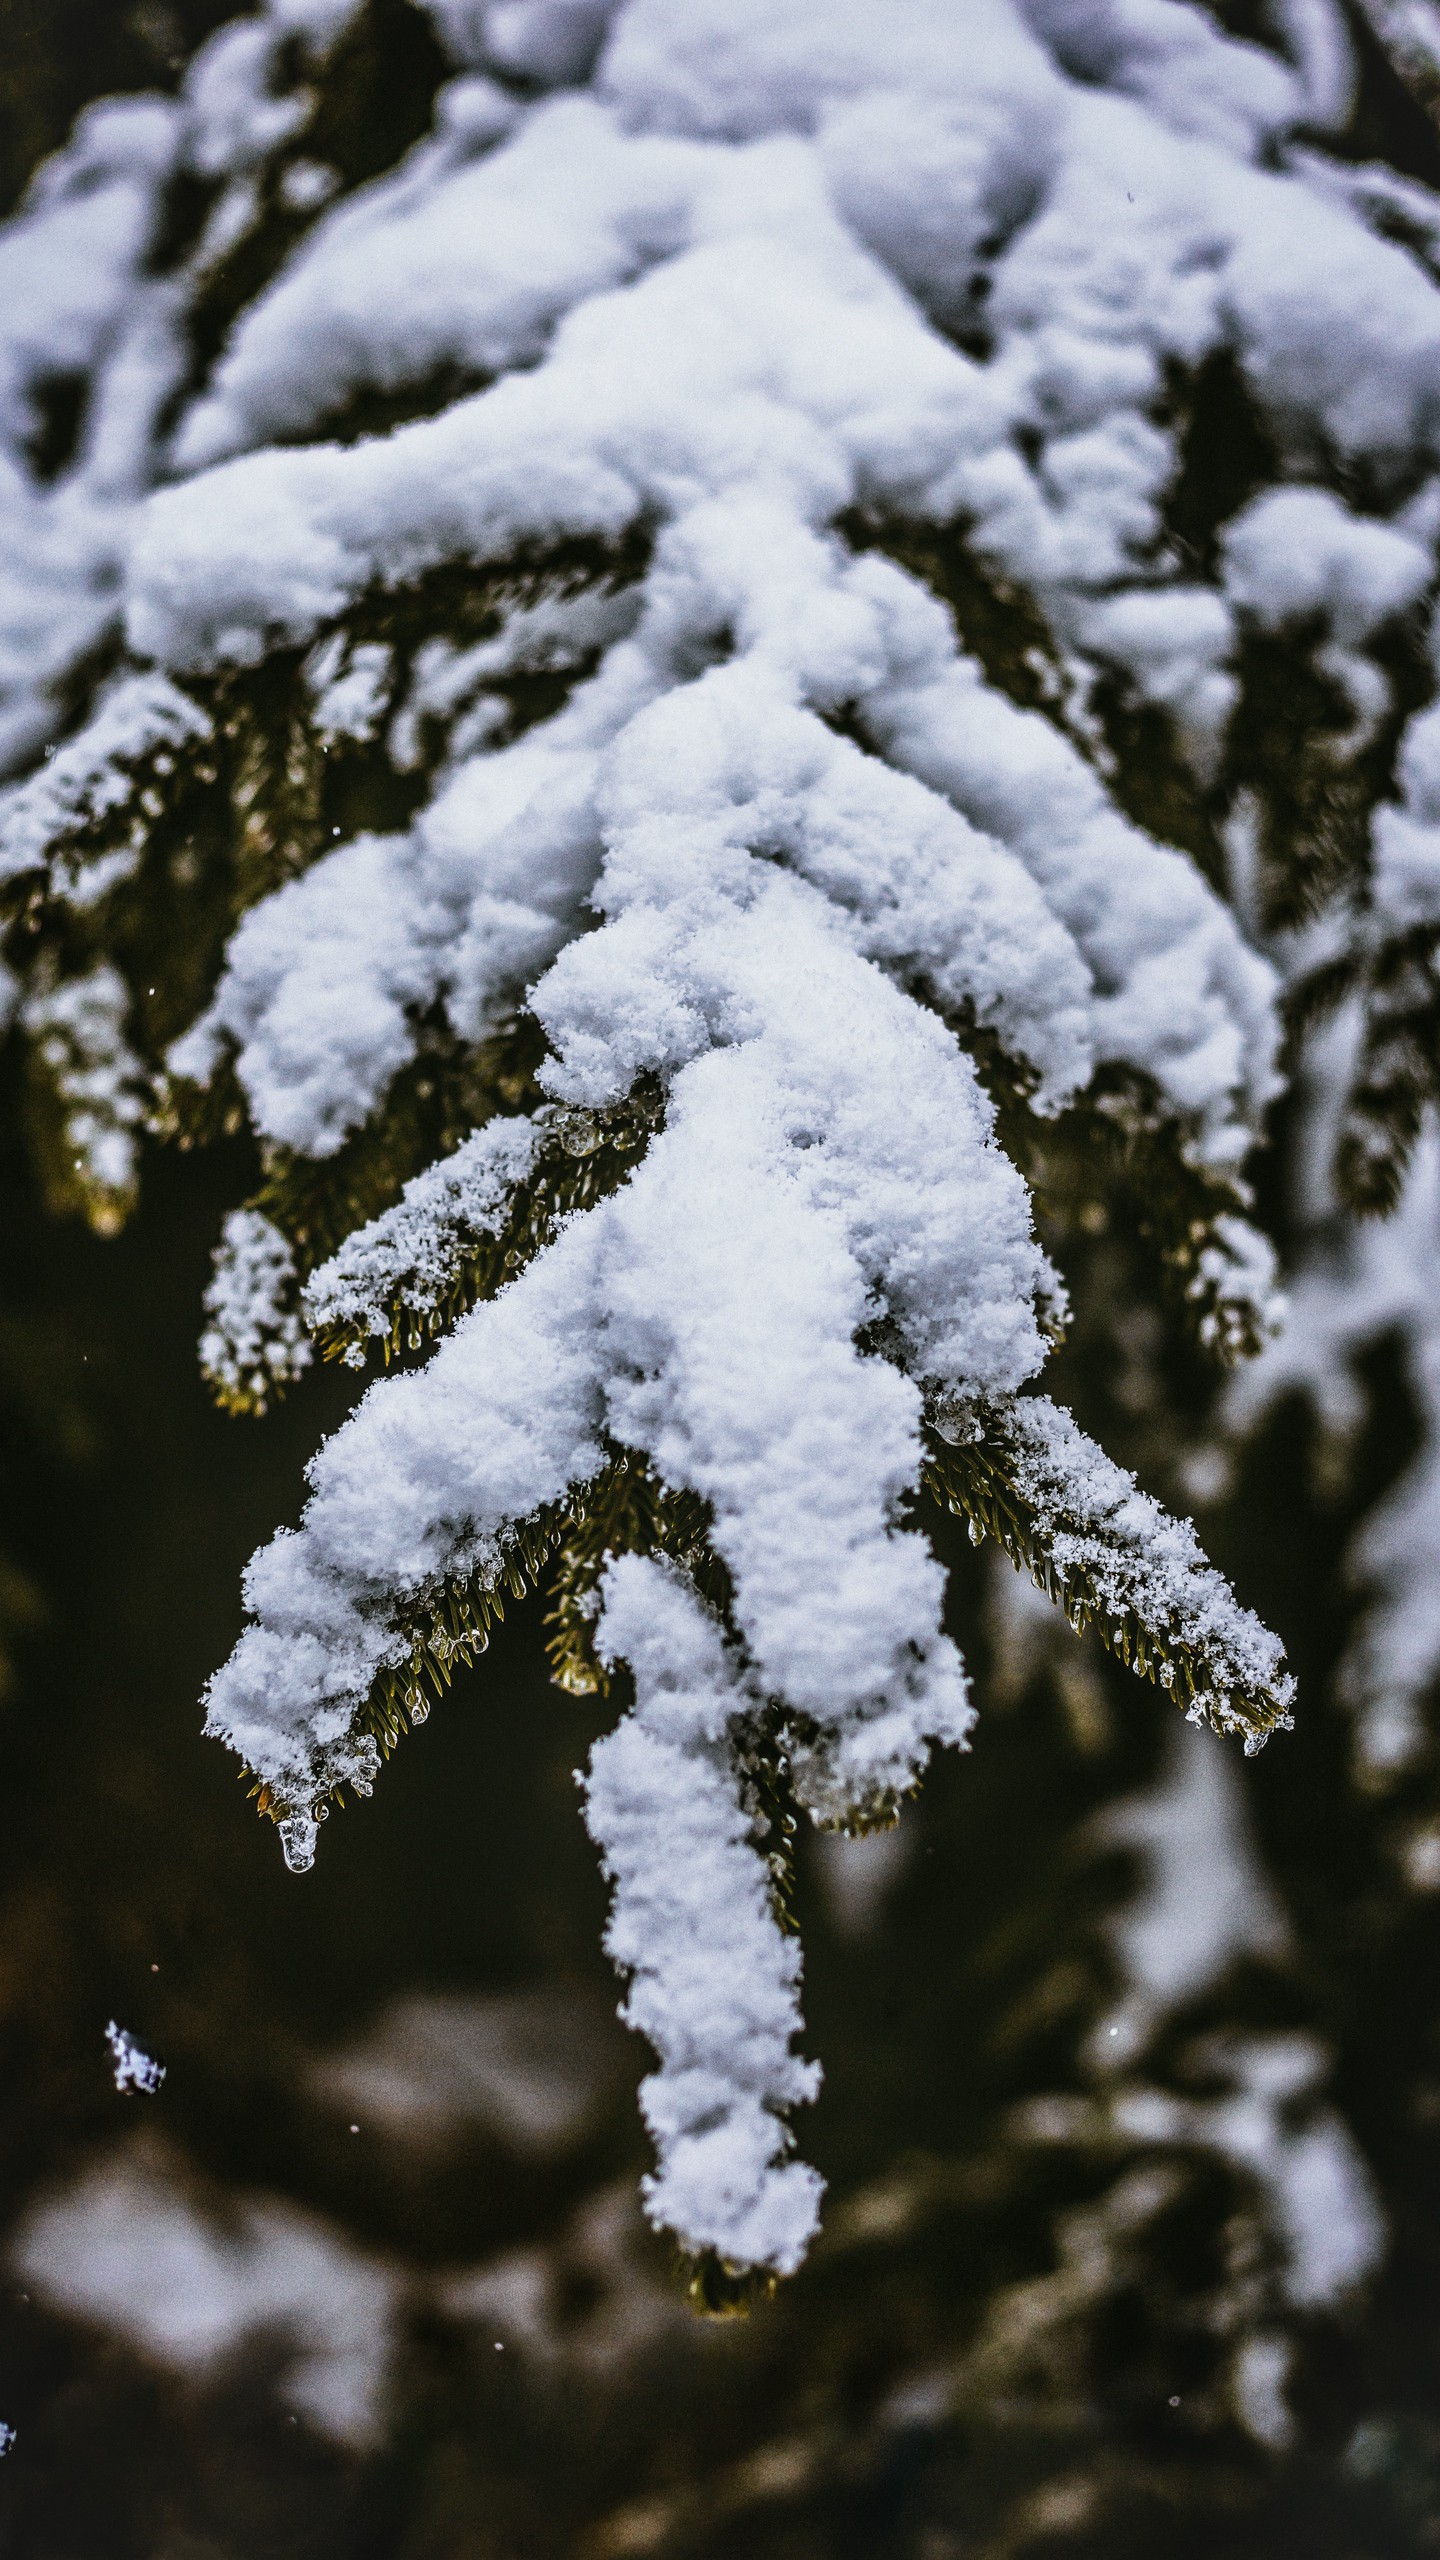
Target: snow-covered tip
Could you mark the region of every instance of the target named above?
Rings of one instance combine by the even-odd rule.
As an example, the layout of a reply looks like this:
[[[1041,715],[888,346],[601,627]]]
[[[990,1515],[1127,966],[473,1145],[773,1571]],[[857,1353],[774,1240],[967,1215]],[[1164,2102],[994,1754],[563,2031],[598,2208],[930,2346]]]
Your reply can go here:
[[[137,851],[149,815],[142,789],[169,774],[182,752],[210,734],[210,722],[196,703],[163,674],[148,671],[123,678],[104,695],[89,722],[76,736],[52,751],[38,770],[0,795],[0,882],[38,870],[61,848],[74,848],[110,820],[125,821],[120,833],[129,852]],[[119,875],[107,869],[106,886]]]
[[[543,1126],[537,1118],[524,1116],[494,1119],[470,1135],[457,1150],[409,1182],[396,1205],[351,1234],[335,1254],[306,1283],[301,1300],[305,1317],[313,1331],[349,1341],[351,1366],[361,1364],[366,1339],[385,1339],[403,1318],[415,1329],[442,1306],[478,1242],[501,1231],[514,1188],[530,1172]]]
[[[799,1946],[782,1933],[771,1906],[768,1873],[726,1737],[733,1718],[752,1704],[711,1618],[678,1568],[628,1555],[608,1568],[597,1644],[606,1660],[626,1660],[635,1681],[635,1710],[594,1746],[585,1787],[587,1823],[615,1889],[605,1946],[631,1984],[622,2015],[655,2046],[661,2068],[642,2085],[641,2103],[659,2158],[643,2189],[648,2217],[698,2255],[714,2250],[729,2271],[764,2267],[785,2275],[799,2265],[817,2226],[822,2183],[815,2171],[792,2159],[783,2112],[816,2096],[821,2072],[790,2050],[801,2027]]]
[[[113,2059],[115,2088],[123,2095],[139,2094],[152,2095],[157,2094],[166,2076],[165,2067],[144,2051],[133,2035],[112,2020],[106,2025],[105,2036]]]
[[[283,1234],[259,1212],[241,1209],[227,1215],[204,1302],[208,1322],[199,1345],[200,1368],[218,1401],[230,1412],[263,1414],[271,1397],[302,1374],[311,1362],[311,1347],[294,1305],[297,1281],[293,1252]]]
[[[50,1089],[59,1125],[56,1169],[62,1195],[69,1194],[99,1235],[116,1234],[133,1206],[137,1188],[139,1135],[144,1119],[144,1070],[128,1039],[129,990],[119,971],[103,960],[78,977],[38,981],[20,1006],[20,1019]]]
[[[930,1466],[936,1491],[971,1521],[973,1537],[994,1533],[1016,1564],[1028,1567],[1080,1631],[1090,1628],[1140,1676],[1158,1680],[1186,1709],[1189,1719],[1241,1737],[1248,1757],[1275,1731],[1291,1728],[1295,1686],[1279,1639],[1238,1602],[1228,1583],[1205,1557],[1191,1522],[1168,1513],[1081,1431],[1068,1413],[1043,1396],[1024,1396],[984,1420],[956,1402],[936,1408],[936,1429],[948,1447]]]

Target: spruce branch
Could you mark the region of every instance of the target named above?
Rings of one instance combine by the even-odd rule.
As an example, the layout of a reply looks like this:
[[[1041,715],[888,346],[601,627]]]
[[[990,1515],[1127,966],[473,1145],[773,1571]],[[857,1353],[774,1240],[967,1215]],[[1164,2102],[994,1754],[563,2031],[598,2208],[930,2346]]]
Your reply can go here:
[[[1335,1118],[1333,1178],[1340,1202],[1359,1218],[1388,1217],[1398,1206],[1427,1109],[1440,1100],[1440,925],[1425,920],[1390,928],[1371,905],[1357,901],[1343,948],[1322,951],[1299,968],[1286,994],[1290,1039],[1298,1056],[1308,1036],[1347,1002],[1357,1008],[1359,1031]]]
[[[138,247],[105,287],[83,366],[90,423],[143,413],[123,491],[77,450],[33,508],[72,591],[50,634],[9,739],[78,724],[0,809],[8,946],[46,1134],[105,1221],[121,1213],[142,1112],[182,1146],[251,1127],[261,1181],[227,1223],[207,1303],[204,1362],[222,1402],[261,1411],[311,1355],[389,1367],[312,1460],[306,1516],[254,1559],[245,1633],[209,1692],[209,1729],[245,1760],[294,1864],[523,1597],[542,1595],[556,1681],[618,1709],[592,1758],[586,1814],[616,1891],[611,1946],[656,2052],[654,2213],[685,2243],[694,2298],[718,2311],[800,2260],[819,2185],[789,2154],[786,2112],[803,2097],[793,1890],[797,1812],[853,1832],[891,1821],[937,1746],[964,1747],[976,1710],[913,1502],[922,1394],[931,1397],[924,1484],[1138,1671],[1250,1748],[1288,1721],[1293,1684],[1196,1543],[1033,1386],[1063,1323],[1065,1244],[1117,1225],[1219,1360],[1253,1353],[1272,1324],[1272,1264],[1245,1179],[1280,1082],[1283,966],[1292,1023],[1348,996],[1363,1019],[1339,1176],[1365,1206],[1389,1200],[1436,1089],[1440,715],[1434,715],[1434,211],[1304,142],[1326,47],[1296,35],[1288,72],[1200,18],[1163,44],[1116,22],[1114,61],[1077,73],[1067,10],[911,11],[900,51],[849,12],[841,97],[823,14],[658,6],[603,10],[275,1],[204,52],[128,177]],[[36,195],[89,202],[85,134]],[[1082,1338],[1121,1340],[1124,1310],[1084,1300]],[[27,373],[14,398],[32,426],[48,395]],[[1077,1298],[1108,1258],[1079,1248]]]
[[[0,794],[0,892],[13,912],[49,899],[92,905],[131,875],[142,847],[155,842],[163,854],[212,830],[217,811],[225,812],[233,917],[328,848],[363,807],[367,823],[404,821],[447,749],[455,721],[483,693],[497,708],[486,729],[490,743],[505,744],[554,712],[595,664],[610,625],[583,610],[568,637],[562,609],[622,598],[645,571],[649,539],[638,529],[615,542],[570,538],[547,545],[521,544],[496,561],[463,568],[448,562],[411,579],[369,587],[343,617],[325,622],[309,648],[272,645],[255,665],[187,670],[183,684],[153,666],[122,673],[101,695],[87,722],[35,772]],[[406,753],[400,767],[385,753],[382,733],[399,712],[407,714]],[[449,682],[437,683],[436,642],[443,633]],[[561,610],[561,620],[531,631],[540,606]]]
[[[270,1402],[310,1366],[311,1349],[296,1310],[296,1267],[289,1244],[272,1222],[254,1210],[241,1209],[227,1216],[204,1301],[207,1323],[198,1346],[201,1372],[221,1408],[234,1414],[264,1415]]]
[[[1156,1682],[1173,1695],[1191,1719],[1243,1738],[1247,1755],[1257,1751],[1273,1730],[1289,1730],[1295,1689],[1278,1641],[1238,1604],[1220,1574],[1206,1562],[1190,1523],[1171,1519],[1047,1397],[1019,1397],[1006,1409],[976,1412],[938,1407],[922,1473],[923,1486],[946,1508],[968,1521],[974,1544],[988,1536],[1060,1606],[1077,1634],[1093,1628],[1102,1643],[1140,1677]]]
[[[21,1024],[28,1036],[32,1124],[41,1174],[53,1207],[80,1213],[98,1235],[113,1235],[121,1228],[136,1199],[138,1140],[144,1117],[144,1074],[128,1037],[130,1004],[125,982],[113,967],[101,960],[81,975],[58,979],[42,968],[21,1006]]]
[[[622,1102],[595,1110],[541,1103],[527,1116],[490,1120],[455,1151],[415,1178],[393,1209],[355,1229],[305,1287],[305,1313],[326,1357],[359,1366],[377,1342],[387,1363],[403,1350],[417,1351],[481,1299],[489,1297],[542,1249],[563,1220],[593,1205],[626,1179],[654,1131],[663,1124],[663,1094],[657,1078],[646,1076]]]
[[[1278,1300],[1274,1249],[1252,1220],[1253,1194],[1241,1171],[1209,1160],[1162,1103],[1152,1081],[1131,1070],[1105,1066],[1060,1123],[1035,1122],[1017,1148],[1034,1190],[1040,1215],[1086,1229],[1105,1223],[1117,1208],[1134,1219],[1138,1232],[1156,1256],[1163,1281],[1201,1345],[1227,1368],[1254,1355],[1274,1330]]]
[[[607,1566],[616,1555],[666,1556],[683,1568],[714,1607],[724,1610],[727,1593],[725,1571],[707,1547],[708,1506],[691,1493],[671,1491],[638,1452],[615,1448],[597,1474],[569,1496],[505,1527],[497,1556],[467,1573],[448,1575],[392,1613],[390,1653],[350,1722],[363,1764],[359,1778],[330,1778],[320,1757],[316,1783],[291,1796],[261,1781],[249,1786],[258,1811],[278,1824],[325,1820],[329,1804],[343,1802],[343,1784],[367,1796],[380,1763],[450,1688],[457,1669],[469,1669],[487,1652],[494,1627],[504,1621],[506,1604],[540,1593],[553,1567],[546,1647],[556,1685],[574,1695],[609,1695],[613,1673],[594,1650],[599,1588]],[[764,1778],[765,1748],[756,1735],[748,1747],[757,1813],[774,1780]],[[783,1828],[778,1811],[766,1827]]]
[[[1274,1331],[1279,1303],[1274,1250],[1252,1218],[1254,1191],[1238,1166],[1207,1155],[1201,1134],[1174,1113],[1152,1077],[1133,1067],[1105,1063],[1096,1070],[1084,1092],[1058,1116],[1045,1117],[1033,1110],[1030,1085],[993,1037],[971,1022],[956,1026],[996,1107],[1002,1143],[1024,1170],[1041,1221],[1058,1232],[1100,1230],[1118,1215],[1129,1219],[1154,1255],[1164,1289],[1204,1349],[1226,1368],[1254,1356]]]
[[[466,1139],[406,1183],[397,1202],[366,1219],[359,1214],[365,1198],[394,1192],[403,1161],[425,1151],[404,1128],[405,1078],[377,1122],[323,1169],[292,1155],[277,1163],[252,1205],[227,1226],[206,1306],[212,1322],[202,1344],[202,1368],[227,1410],[259,1414],[309,1362],[301,1321],[317,1337],[324,1357],[358,1368],[378,1344],[386,1365],[447,1332],[471,1306],[494,1295],[541,1251],[563,1221],[603,1199],[625,1180],[664,1114],[659,1082],[645,1078],[621,1104],[594,1111],[539,1102],[531,1112],[497,1109]],[[471,1103],[511,1104],[535,1096],[533,1061],[544,1054],[537,1025],[525,1015],[461,1064],[462,1090]],[[339,1225],[343,1241],[317,1268],[316,1243]],[[433,1092],[415,1098],[433,1107]]]
[[[1376,939],[1359,981],[1364,1018],[1361,1044],[1337,1139],[1336,1176],[1342,1198],[1359,1216],[1388,1215],[1396,1208],[1427,1107],[1440,1098],[1440,926],[1425,924]]]

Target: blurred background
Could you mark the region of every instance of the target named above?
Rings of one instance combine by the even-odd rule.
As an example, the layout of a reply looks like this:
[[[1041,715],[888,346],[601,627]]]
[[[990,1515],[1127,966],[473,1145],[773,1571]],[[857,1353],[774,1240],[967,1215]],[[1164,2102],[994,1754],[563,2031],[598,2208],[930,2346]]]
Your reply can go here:
[[[1358,1607],[1343,1565],[1354,1527],[1410,1466],[1421,1437],[1397,1327],[1364,1344],[1357,1427],[1326,1440],[1299,1395],[1278,1397],[1237,1455],[1211,1433],[1212,1382],[1167,1328],[1123,1220],[1046,1236],[1092,1316],[1063,1353],[1054,1390],[1153,1490],[1195,1512],[1212,1553],[1284,1636],[1302,1687],[1297,1730],[1253,1763],[1179,1720],[948,1523],[931,1521],[983,1712],[970,1755],[941,1761],[894,1833],[803,1845],[807,2036],[827,2075],[804,2144],[830,2184],[824,2235],[803,2273],[744,2320],[700,2321],[638,2207],[642,2047],[615,2022],[616,1986],[599,1948],[606,1899],[574,1785],[601,1711],[549,1685],[538,1605],[514,1609],[489,1656],[397,1756],[371,1806],[335,1821],[314,1874],[290,1877],[223,1753],[200,1738],[199,1693],[239,1631],[242,1565],[276,1521],[298,1516],[304,1460],[355,1392],[338,1371],[313,1375],[261,1423],[218,1415],[195,1367],[199,1304],[223,1211],[254,1183],[239,1142],[188,1158],[150,1148],[135,1221],[110,1241],[46,1214],[29,1164],[20,1062],[2,1057],[0,1797],[0,2417],[17,2435],[0,2468],[0,2552],[20,2560],[729,2560],[1154,2560],[1374,2560],[1440,2549],[1440,1833],[1424,1754],[1402,1802],[1361,1782],[1335,1677]],[[161,86],[226,10],[210,0],[0,0],[0,193],[7,211],[88,96]],[[1440,180],[1440,140],[1373,78],[1366,109],[1403,166]],[[105,2032],[113,2022],[165,2069],[157,2091],[119,2089]],[[1290,1132],[1279,1127],[1269,1176],[1271,1224],[1286,1229]]]

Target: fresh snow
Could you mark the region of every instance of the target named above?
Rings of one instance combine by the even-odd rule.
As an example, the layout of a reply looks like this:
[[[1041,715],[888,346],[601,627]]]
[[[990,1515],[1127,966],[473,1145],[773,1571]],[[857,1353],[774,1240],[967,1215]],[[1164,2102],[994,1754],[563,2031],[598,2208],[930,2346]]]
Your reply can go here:
[[[725,1746],[726,1724],[748,1703],[714,1625],[674,1568],[629,1556],[610,1565],[598,1643],[631,1665],[636,1689],[634,1710],[593,1748],[586,1786],[586,1818],[616,1889],[605,1945],[631,1983],[624,2015],[654,2045],[662,2067],[643,2084],[640,2102],[659,2154],[659,2170],[644,2186],[650,2217],[696,2252],[711,2248],[729,2262],[794,2271],[817,2227],[821,2182],[814,2171],[790,2159],[781,2111],[816,2096],[821,2074],[790,2052],[799,2027],[799,1945],[782,1934],[770,1907],[767,1875]]]
[[[353,2451],[366,2451],[382,2433],[404,2281],[395,2269],[364,2253],[322,2219],[274,2196],[209,2192],[166,2151],[139,2142],[95,2159],[58,2192],[30,2207],[10,2245],[10,2264],[22,2283],[54,2312],[94,2325],[161,2369],[203,2386],[257,2341],[280,2351],[277,2384],[282,2402],[322,2438]]]
[[[115,2088],[123,2095],[139,2094],[152,2095],[157,2094],[166,2076],[165,2068],[147,2053],[132,2034],[112,2020],[105,2029],[106,2041],[111,2053]]]

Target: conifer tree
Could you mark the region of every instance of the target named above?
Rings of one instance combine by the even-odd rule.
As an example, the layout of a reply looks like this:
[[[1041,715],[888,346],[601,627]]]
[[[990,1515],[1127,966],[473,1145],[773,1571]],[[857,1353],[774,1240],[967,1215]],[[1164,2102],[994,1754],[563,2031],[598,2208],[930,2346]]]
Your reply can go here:
[[[208,1708],[296,1868],[514,1602],[538,1593],[559,1685],[607,1704],[584,1781],[585,1815],[614,1890],[608,1944],[659,2064],[642,2097],[658,2161],[645,2194],[713,2309],[801,2263],[820,2212],[789,2121],[819,2085],[802,2037],[793,1875],[799,1827],[881,1829],[985,1707],[945,1620],[946,1521],[998,1556],[992,1681],[1079,1683],[1050,1650],[1066,1619],[1151,1686],[1147,1709],[1257,1749],[1296,1703],[1279,1644],[1200,1550],[1170,1438],[1233,1435],[1296,1381],[1343,1427],[1354,1353],[1398,1325],[1429,1426],[1440,839],[1430,608],[1439,525],[1440,213],[1420,179],[1352,152],[1358,62],[1339,9],[1285,10],[1263,44],[1173,0],[818,7],[805,0],[275,0],[198,51],[178,97],[92,107],[4,236],[7,589],[0,687],[8,985],[48,1194],[107,1233],[129,1213],[145,1129],[187,1148],[248,1128],[260,1179],[227,1219],[203,1316],[204,1373],[236,1414],[261,1414],[316,1355],[382,1372],[311,1465],[308,1506],[251,1564],[248,1627]],[[1286,2325],[1374,2267],[1375,2209],[1301,2035],[1215,2044],[1232,2095],[1208,2100],[1114,2079],[1029,2134],[1104,2156],[1136,2138],[1260,2180],[1253,2266],[1214,2278],[1207,2314],[1254,2436],[1285,2441]],[[1263,1971],[1285,1942],[1222,1779],[1182,1740],[1154,1798],[1099,1816],[1104,1837],[1148,1848],[1159,1905],[1190,1825],[1217,1842],[1221,1926],[1168,1987],[1138,1923],[1116,1941],[1130,1990],[1102,2024],[1127,2062],[1236,1955]],[[1423,1709],[1440,1639],[1414,1522],[1433,1535],[1429,1434],[1412,1485],[1360,1533],[1377,1604],[1351,1661],[1366,1768],[1410,1771],[1409,1861],[1428,1856]],[[1080,2326],[1179,2190],[1128,2170],[1072,2218],[1049,2290],[999,2289],[976,2335],[966,2387],[1001,2395]],[[1131,1394],[1132,1447],[1113,1376],[1151,1318],[1178,1383]],[[1292,1214],[1259,1152],[1279,1110],[1303,1122],[1304,1200]],[[1307,1255],[1284,1333],[1259,1181],[1273,1228]],[[1293,2201],[1308,2182],[1334,2209],[1328,2261]]]

